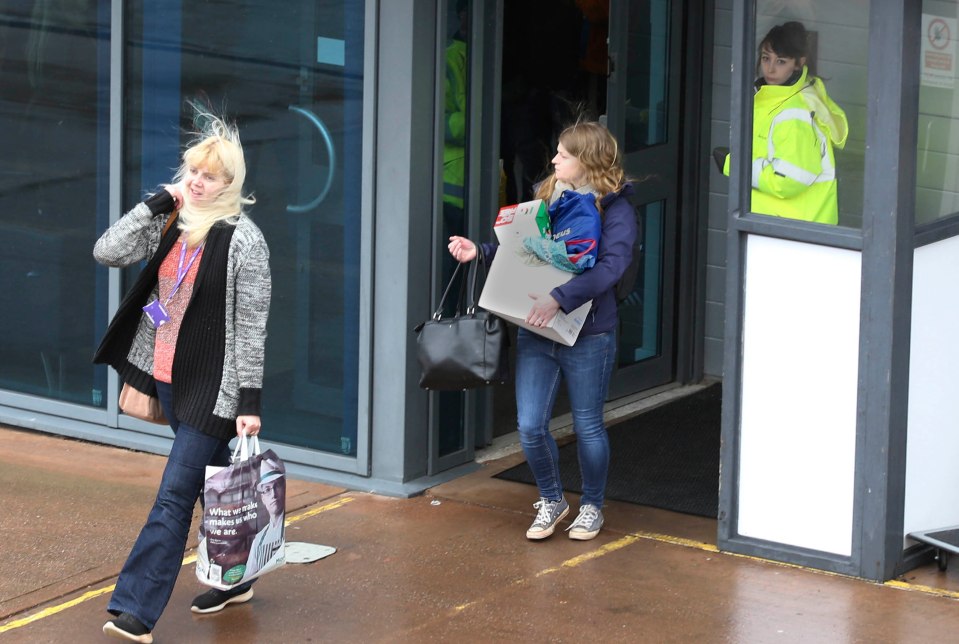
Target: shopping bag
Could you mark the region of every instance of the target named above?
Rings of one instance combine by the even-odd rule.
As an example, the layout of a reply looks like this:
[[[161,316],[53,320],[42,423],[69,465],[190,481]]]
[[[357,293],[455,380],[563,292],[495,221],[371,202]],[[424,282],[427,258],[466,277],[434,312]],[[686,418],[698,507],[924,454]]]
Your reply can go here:
[[[550,240],[563,243],[569,263],[580,272],[593,266],[598,258],[598,244],[602,230],[602,219],[596,204],[596,197],[591,193],[580,193],[566,189],[548,208],[551,223]],[[547,252],[544,259],[550,259]]]
[[[254,437],[239,437],[230,466],[224,468],[208,467],[203,493],[204,507],[195,573],[202,583],[223,590],[228,590],[278,568],[285,563],[285,465],[271,449],[261,454],[258,439]]]

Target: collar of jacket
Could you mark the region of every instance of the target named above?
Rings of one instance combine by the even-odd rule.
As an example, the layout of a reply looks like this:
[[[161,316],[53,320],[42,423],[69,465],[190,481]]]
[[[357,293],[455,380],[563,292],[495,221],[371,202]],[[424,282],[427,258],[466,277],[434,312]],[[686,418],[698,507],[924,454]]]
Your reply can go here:
[[[626,182],[618,192],[610,193],[603,197],[600,202],[601,206],[604,210],[614,201],[620,197],[630,197],[634,192],[632,182]]]

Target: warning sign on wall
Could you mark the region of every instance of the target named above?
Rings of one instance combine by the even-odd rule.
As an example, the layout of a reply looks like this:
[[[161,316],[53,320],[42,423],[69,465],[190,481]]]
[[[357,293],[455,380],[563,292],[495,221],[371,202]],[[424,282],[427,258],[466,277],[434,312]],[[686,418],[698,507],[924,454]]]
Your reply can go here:
[[[956,39],[959,35],[957,31],[957,19],[927,14],[922,15],[922,42],[920,63],[922,84],[926,86],[953,89],[956,83]]]

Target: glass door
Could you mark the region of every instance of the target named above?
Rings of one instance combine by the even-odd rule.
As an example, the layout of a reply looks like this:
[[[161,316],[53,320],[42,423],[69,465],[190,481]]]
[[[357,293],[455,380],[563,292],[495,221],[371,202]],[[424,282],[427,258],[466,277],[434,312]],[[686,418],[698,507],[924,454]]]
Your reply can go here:
[[[90,358],[106,325],[108,271],[93,262],[90,249],[107,223],[109,166],[109,3],[16,3],[0,7],[0,106],[0,127],[6,152],[0,158],[0,344],[0,390],[86,407],[71,407],[65,414],[86,420],[100,419],[106,406],[107,368],[91,364]]]
[[[266,238],[271,253],[272,290],[263,391],[264,438],[283,445],[285,458],[351,471],[366,473],[368,436],[361,410],[367,407],[362,386],[366,363],[361,331],[368,323],[368,302],[362,298],[364,257],[368,257],[368,233],[364,233],[363,174],[364,144],[366,3],[302,0],[285,4],[282,11],[266,0],[238,4],[228,12],[211,2],[129,3],[125,6],[126,29],[125,202],[128,207],[162,182],[168,181],[190,123],[185,100],[201,100],[237,122],[243,142],[248,174],[245,188],[257,198],[250,214]]]
[[[677,222],[681,155],[680,111],[683,23],[683,3],[666,0],[645,0],[638,2],[612,0],[610,6],[610,71],[607,83],[607,125],[620,143],[626,172],[635,181],[633,202],[639,215],[640,228],[634,252],[639,254],[641,262],[633,291],[620,306],[620,325],[618,367],[610,387],[610,397],[614,398],[671,381],[675,375],[674,325]]]

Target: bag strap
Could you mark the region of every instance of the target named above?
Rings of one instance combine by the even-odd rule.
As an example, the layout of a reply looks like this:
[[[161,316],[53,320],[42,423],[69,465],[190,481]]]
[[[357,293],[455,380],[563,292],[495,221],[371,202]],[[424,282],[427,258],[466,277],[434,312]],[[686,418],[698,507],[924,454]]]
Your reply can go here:
[[[178,217],[179,210],[174,210],[170,216],[165,224],[161,234],[161,238],[166,235],[166,234],[171,227],[174,222]]]
[[[476,256],[470,266],[470,271],[468,279],[469,283],[468,290],[466,312],[467,315],[474,315],[476,308],[476,300],[475,296],[477,276],[479,270],[479,266],[482,265],[484,269],[484,282],[485,280],[485,258],[481,244],[473,243],[476,250]]]
[[[589,239],[585,238],[583,239],[578,239],[570,240],[565,242],[566,246],[577,244],[587,243],[589,244],[587,248],[578,253],[575,253],[569,256],[570,261],[575,264],[585,255],[592,251],[597,245],[596,239]]]
[[[252,457],[261,453],[257,435],[248,436],[244,432],[244,435],[238,436],[236,445],[231,458],[231,463],[236,463],[245,461]]]
[[[476,282],[480,264],[483,268],[485,282],[485,257],[481,245],[474,242],[474,246],[476,249],[476,256],[470,263],[469,273],[466,282],[468,282],[467,290],[466,315],[474,315],[476,308]],[[436,310],[433,314],[432,319],[437,320],[441,319],[443,306],[452,287],[455,282],[462,264],[458,262],[440,300]],[[460,296],[458,303],[458,307],[462,304],[463,291],[462,290],[463,284],[461,284]],[[459,308],[457,308],[457,316],[459,313]]]
[[[442,309],[450,290],[455,282],[461,266],[461,263],[457,262],[456,266],[448,284],[447,285],[439,302],[437,308],[433,314],[432,319],[435,320],[440,320],[442,316]]]

